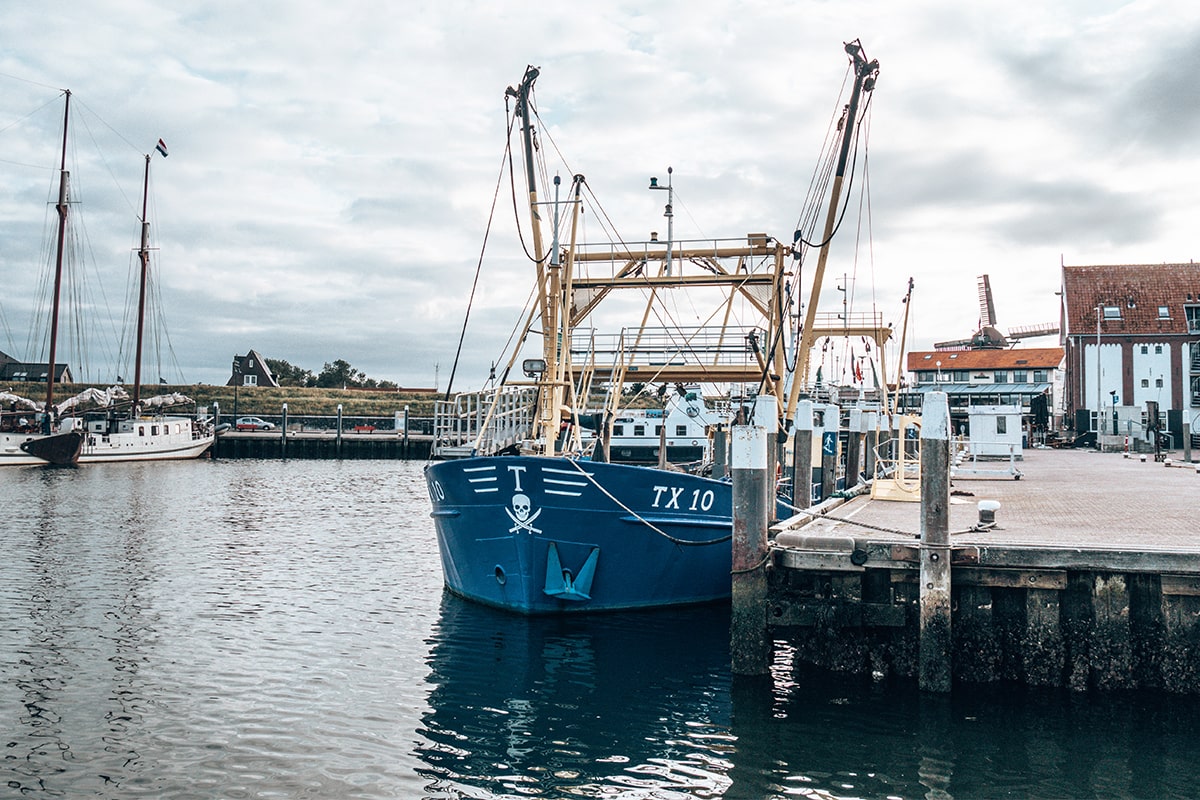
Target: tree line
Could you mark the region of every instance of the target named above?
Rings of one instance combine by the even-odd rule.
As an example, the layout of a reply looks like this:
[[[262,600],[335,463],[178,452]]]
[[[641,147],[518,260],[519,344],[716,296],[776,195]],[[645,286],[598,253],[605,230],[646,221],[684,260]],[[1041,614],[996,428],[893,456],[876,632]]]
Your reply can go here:
[[[280,386],[314,387],[321,388],[357,388],[398,389],[398,385],[392,381],[371,379],[363,372],[354,368],[346,360],[338,359],[333,362],[326,362],[319,373],[290,364],[287,360],[266,358],[264,359]]]

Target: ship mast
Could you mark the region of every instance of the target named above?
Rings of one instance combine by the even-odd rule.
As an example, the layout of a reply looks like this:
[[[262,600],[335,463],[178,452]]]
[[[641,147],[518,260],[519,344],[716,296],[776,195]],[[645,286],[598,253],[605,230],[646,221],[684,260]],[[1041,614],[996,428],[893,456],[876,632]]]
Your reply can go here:
[[[59,199],[56,207],[59,217],[55,272],[51,316],[46,397],[44,409],[43,432],[49,435],[51,422],[50,417],[53,404],[53,395],[55,380],[55,367],[62,278],[65,234],[68,212],[68,195],[69,173],[66,169],[66,159],[70,98],[71,94],[70,90],[64,90],[65,103],[60,172]]]
[[[557,252],[547,255],[542,237],[534,153],[533,114],[530,99],[533,86],[540,73],[538,68],[529,65],[519,87],[508,89],[506,94],[516,98],[516,113],[522,120],[521,130],[524,155],[532,240],[542,324],[542,362],[538,367],[538,416],[535,429],[535,438],[541,439],[544,455],[555,455],[563,393],[562,370],[560,363],[560,350],[566,347],[567,341],[561,341],[561,317],[562,269]]]
[[[138,253],[140,264],[140,282],[138,306],[132,404],[135,413],[140,400],[142,351],[149,255],[149,224],[147,220],[148,185],[151,155],[147,154],[145,158],[144,186],[141,222],[141,237]]]
[[[809,355],[815,339],[815,316],[832,236],[837,226],[839,202],[849,157],[849,153],[861,95],[872,91],[879,71],[878,60],[867,61],[860,42],[856,41],[845,44],[845,51],[852,59],[855,75],[854,85],[842,124],[840,150],[834,178],[832,183],[830,199],[820,253],[810,293],[808,306],[797,353],[797,362],[789,394],[785,418],[793,419],[802,384],[806,384],[809,365]]]

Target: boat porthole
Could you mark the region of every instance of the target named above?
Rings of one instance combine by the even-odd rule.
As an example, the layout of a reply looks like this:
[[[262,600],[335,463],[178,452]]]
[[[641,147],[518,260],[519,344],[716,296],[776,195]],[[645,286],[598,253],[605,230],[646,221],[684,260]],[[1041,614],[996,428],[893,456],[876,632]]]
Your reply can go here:
[[[500,585],[505,585],[507,580],[506,574],[503,568],[499,565],[497,565],[494,571],[495,577],[497,581]]]

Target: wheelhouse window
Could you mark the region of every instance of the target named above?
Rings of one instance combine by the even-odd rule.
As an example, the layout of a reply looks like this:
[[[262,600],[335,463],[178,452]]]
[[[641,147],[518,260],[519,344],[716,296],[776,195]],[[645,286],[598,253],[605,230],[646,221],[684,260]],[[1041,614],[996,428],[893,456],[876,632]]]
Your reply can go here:
[[[645,436],[645,425],[634,425],[633,430],[633,436]]]
[[[675,430],[675,436],[679,437],[683,437],[687,435],[687,425],[676,425]]]

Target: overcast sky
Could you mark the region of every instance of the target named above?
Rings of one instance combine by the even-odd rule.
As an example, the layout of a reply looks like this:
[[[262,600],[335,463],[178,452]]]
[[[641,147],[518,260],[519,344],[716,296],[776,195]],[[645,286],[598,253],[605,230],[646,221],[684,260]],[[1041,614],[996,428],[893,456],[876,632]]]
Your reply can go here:
[[[340,357],[371,376],[409,386],[446,386],[505,147],[505,88],[519,82],[527,64],[539,65],[538,108],[547,130],[631,240],[663,227],[661,194],[646,191],[647,178],[674,167],[676,238],[764,232],[789,240],[846,72],[843,42],[858,38],[881,68],[869,119],[870,230],[845,232],[832,248],[822,305],[841,304],[841,275],[854,274],[855,305],[899,324],[906,280],[915,279],[908,349],[969,335],[978,325],[977,275],[990,274],[1000,329],[1057,321],[1060,264],[1188,262],[1198,219],[1200,7],[1196,2],[1087,0],[1040,3],[866,0],[862,2],[612,2],[600,3],[279,1],[182,3],[61,0],[55,3],[6,3],[0,35],[0,350],[24,358],[41,283],[64,88],[72,90],[75,185],[96,276],[89,291],[121,313],[137,231],[143,158],[161,136],[171,155],[152,163],[157,282],[175,363],[148,367],[174,382],[224,383],[232,357],[251,349],[314,371]],[[502,193],[455,388],[478,388],[524,301],[532,269],[519,258],[507,192]],[[110,379],[116,353],[92,350],[94,380]]]

